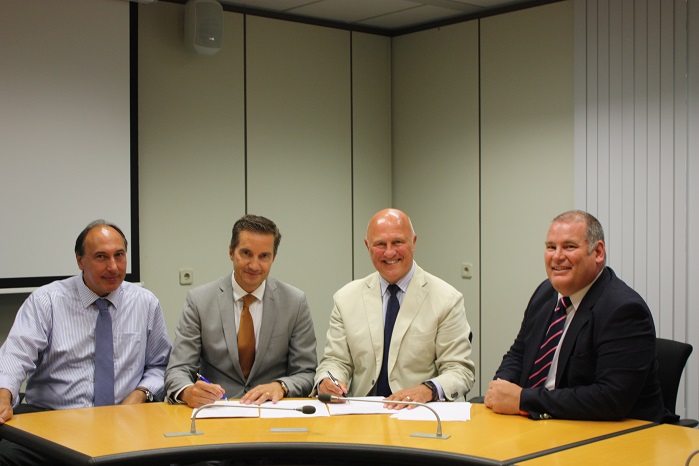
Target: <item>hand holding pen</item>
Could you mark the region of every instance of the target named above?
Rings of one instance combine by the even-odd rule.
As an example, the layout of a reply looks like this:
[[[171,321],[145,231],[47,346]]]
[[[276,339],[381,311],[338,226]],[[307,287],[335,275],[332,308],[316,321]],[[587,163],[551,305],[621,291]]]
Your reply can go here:
[[[325,380],[330,380],[335,387],[340,392],[334,391],[329,391],[327,385],[325,388],[324,386],[326,392],[332,393],[336,395],[340,395],[344,397],[346,397],[346,388],[343,387],[340,383],[333,375],[330,371],[326,371],[328,378],[323,381],[323,385],[325,382]]]
[[[205,383],[209,385],[212,385],[212,383],[203,376],[201,374],[197,373],[196,375],[198,379]],[[225,400],[229,400],[228,399],[225,394],[226,393],[221,392],[221,399]]]

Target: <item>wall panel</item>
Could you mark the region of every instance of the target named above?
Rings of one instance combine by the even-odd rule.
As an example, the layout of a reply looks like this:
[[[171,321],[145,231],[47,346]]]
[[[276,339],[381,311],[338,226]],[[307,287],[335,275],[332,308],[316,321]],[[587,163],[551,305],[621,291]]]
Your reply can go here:
[[[246,21],[246,92],[247,152],[246,195],[248,212],[270,217],[277,223],[284,236],[271,274],[305,291],[312,311],[320,354],[324,344],[334,292],[352,278],[352,190],[350,43],[350,32],[259,17],[247,16]]]
[[[479,201],[478,66],[478,22],[472,21],[393,38],[393,206],[404,210],[411,218],[418,237],[415,260],[421,267],[451,284],[464,294],[467,317],[474,333],[474,350],[472,358],[476,364],[476,377],[479,381],[481,337],[479,318],[481,274],[479,252]],[[472,279],[463,279],[460,273],[463,262],[472,264]],[[477,383],[471,394],[478,395]]]
[[[232,225],[237,218],[244,214],[244,185],[243,16],[225,12],[223,46],[215,56],[200,56],[186,50],[183,41],[184,6],[162,2],[139,5],[139,143],[142,282],[161,299],[171,336],[179,318],[187,291],[233,270],[228,254]],[[185,286],[179,284],[180,268],[191,268],[194,273],[194,285]]]
[[[368,222],[373,214],[391,204],[391,78],[391,38],[361,33],[352,33],[352,163],[353,177],[352,181],[353,251],[354,262],[353,269],[354,278],[361,278],[375,271],[364,243]]]
[[[481,390],[486,387],[516,336],[527,303],[535,288],[546,276],[543,259],[546,234],[554,216],[573,207],[574,194],[573,137],[573,6],[571,2],[561,2],[532,9],[495,16],[481,20],[481,256],[482,271],[481,314],[482,349]]]

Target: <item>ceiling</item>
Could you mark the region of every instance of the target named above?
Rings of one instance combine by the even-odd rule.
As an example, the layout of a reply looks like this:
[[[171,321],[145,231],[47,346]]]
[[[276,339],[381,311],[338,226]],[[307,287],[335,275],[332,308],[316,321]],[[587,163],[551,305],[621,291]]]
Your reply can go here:
[[[305,22],[314,22],[354,30],[395,35],[473,18],[481,17],[516,9],[552,2],[557,0],[379,0],[220,0],[226,9]]]

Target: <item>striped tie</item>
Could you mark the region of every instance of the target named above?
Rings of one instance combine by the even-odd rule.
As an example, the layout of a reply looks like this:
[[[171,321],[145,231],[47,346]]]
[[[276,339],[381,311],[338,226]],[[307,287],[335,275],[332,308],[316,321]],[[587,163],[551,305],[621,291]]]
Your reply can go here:
[[[555,352],[560,342],[565,326],[567,308],[571,305],[571,301],[569,297],[562,297],[553,313],[551,322],[546,333],[544,340],[538,351],[526,388],[533,388],[544,385],[547,379],[550,367],[554,357]]]

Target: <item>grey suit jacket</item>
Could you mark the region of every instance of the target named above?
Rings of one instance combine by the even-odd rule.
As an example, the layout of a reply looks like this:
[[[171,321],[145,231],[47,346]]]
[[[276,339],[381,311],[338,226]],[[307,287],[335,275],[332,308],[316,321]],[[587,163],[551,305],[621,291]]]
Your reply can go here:
[[[470,360],[471,346],[468,337],[470,329],[466,316],[462,294],[450,285],[417,266],[402,302],[392,335],[388,360],[389,384],[393,392],[414,386],[433,378],[441,385],[448,400],[453,401],[461,398],[470,390],[474,382],[474,363]],[[365,396],[370,393],[378,378],[382,363],[384,318],[379,276],[376,272],[364,278],[351,282],[336,293],[323,357],[316,373],[315,384],[327,377],[328,369],[337,378],[346,382],[350,381],[348,395],[353,396]]]
[[[305,295],[302,291],[268,276],[263,301],[263,310],[255,360],[248,379],[244,380],[238,357],[234,310],[234,300],[231,274],[220,279],[191,290],[188,294],[177,328],[169,363],[165,375],[165,387],[168,398],[172,401],[177,392],[196,381],[196,372],[200,373],[213,383],[220,384],[229,398],[240,398],[250,389],[260,384],[282,379],[288,387],[290,397],[307,396],[312,388],[313,375],[317,364],[315,335],[311,315]]]

